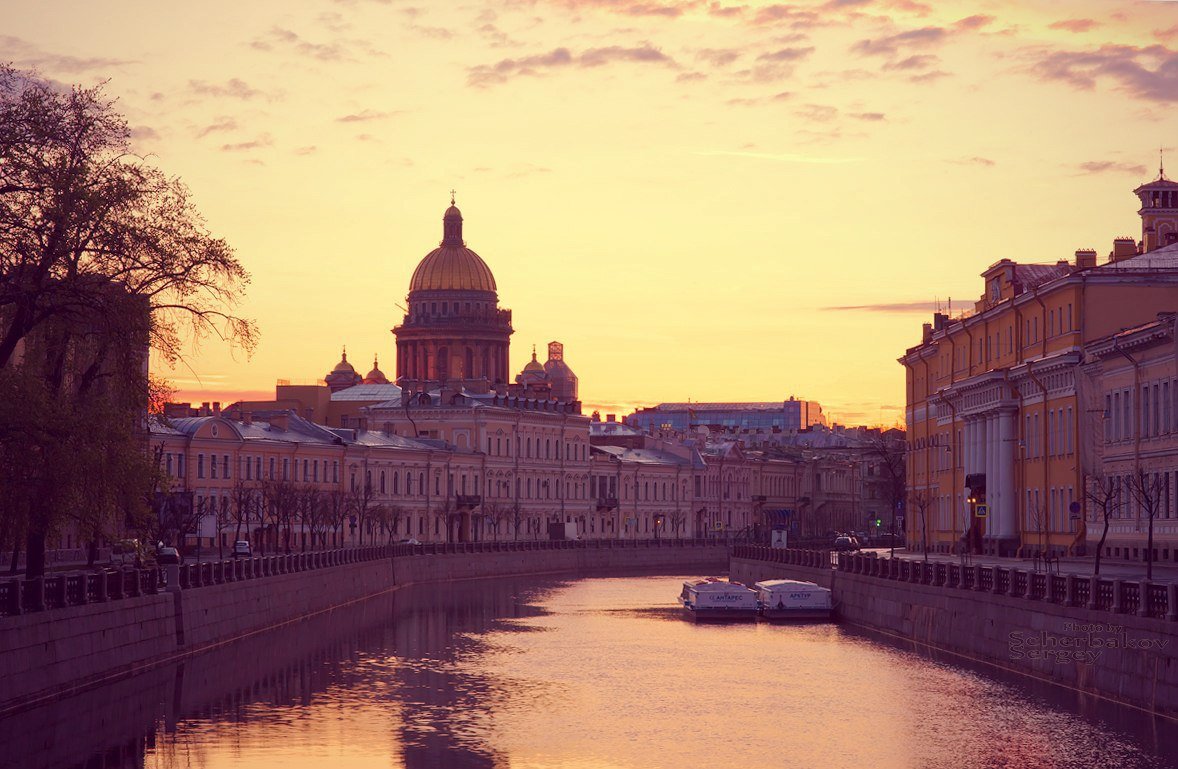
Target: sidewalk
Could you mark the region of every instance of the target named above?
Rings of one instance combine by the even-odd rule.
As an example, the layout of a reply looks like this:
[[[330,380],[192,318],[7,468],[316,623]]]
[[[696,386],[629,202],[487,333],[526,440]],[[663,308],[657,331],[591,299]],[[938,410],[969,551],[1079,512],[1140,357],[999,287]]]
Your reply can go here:
[[[1102,557],[1100,577],[1133,580],[1145,580],[1147,566],[1143,563],[1129,563]],[[965,563],[969,565],[1000,566],[1032,571],[1036,569],[1035,560],[1028,558],[1001,558],[996,556],[970,555]],[[1058,564],[1058,573],[1054,561],[1051,566],[1051,572],[1063,575],[1073,574],[1084,577],[1093,576],[1094,558],[1062,558]],[[1153,582],[1160,584],[1178,582],[1178,564],[1168,563],[1153,563]],[[929,562],[961,564],[961,556],[942,553],[928,553]],[[911,561],[924,561],[923,554],[897,550],[895,558]],[[880,557],[887,558],[890,551],[886,548],[870,548],[862,552],[876,552]],[[1042,572],[1045,566],[1040,562],[1037,569]]]

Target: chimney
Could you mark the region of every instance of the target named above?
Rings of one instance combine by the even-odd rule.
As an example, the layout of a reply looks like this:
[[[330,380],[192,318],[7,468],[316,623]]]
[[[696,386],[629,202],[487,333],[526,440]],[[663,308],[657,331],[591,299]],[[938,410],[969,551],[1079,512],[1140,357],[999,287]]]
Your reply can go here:
[[[221,402],[212,402],[213,415],[220,416],[221,412]]]
[[[285,431],[289,429],[290,423],[290,416],[289,412],[274,413],[269,419],[270,427]]]
[[[926,344],[931,341],[933,332],[933,326],[929,323],[924,323],[922,326],[922,344]]]
[[[206,416],[210,414],[210,402],[202,402],[199,414],[201,416]]]
[[[1113,244],[1113,250],[1109,258],[1110,263],[1115,263],[1138,255],[1139,251],[1136,241],[1131,237],[1119,237],[1114,239]]]
[[[248,425],[252,425],[252,412],[244,412],[241,417],[242,424]]]
[[[1075,265],[1077,269],[1088,269],[1096,266],[1097,254],[1094,249],[1079,249],[1075,251]]]
[[[616,421],[616,414],[608,414],[607,413],[606,418],[607,423],[615,423]]]
[[[947,313],[934,312],[932,326],[933,330],[938,331],[942,330],[948,323],[949,317]]]

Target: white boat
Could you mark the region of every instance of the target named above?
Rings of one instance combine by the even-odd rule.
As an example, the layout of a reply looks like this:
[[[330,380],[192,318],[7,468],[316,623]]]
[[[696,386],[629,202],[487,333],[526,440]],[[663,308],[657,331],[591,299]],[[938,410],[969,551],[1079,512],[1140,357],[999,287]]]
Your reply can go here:
[[[695,621],[709,621],[720,620],[725,621],[756,620],[758,609],[756,591],[738,583],[734,583],[716,578],[708,578],[685,582],[680,597],[686,616]]]
[[[829,619],[832,612],[832,595],[831,590],[810,582],[780,579],[757,582],[755,586],[761,615],[768,620],[804,619]]]

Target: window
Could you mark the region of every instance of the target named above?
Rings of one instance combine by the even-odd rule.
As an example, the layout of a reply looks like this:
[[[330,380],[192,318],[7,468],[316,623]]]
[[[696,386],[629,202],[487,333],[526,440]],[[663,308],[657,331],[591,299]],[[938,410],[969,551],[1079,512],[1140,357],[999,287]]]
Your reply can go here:
[[[205,478],[204,461],[204,454],[199,452],[198,457],[197,478]]]
[[[166,472],[170,477],[173,473],[173,456],[170,452],[166,456]]]
[[[229,455],[223,455],[222,462],[222,472],[223,478],[228,479],[230,478],[230,460]]]
[[[210,455],[209,467],[210,471],[210,477],[214,479],[218,478],[218,473],[217,460],[215,455]]]
[[[1074,454],[1074,446],[1073,407],[1069,406],[1067,409],[1066,432],[1066,451],[1068,455]]]

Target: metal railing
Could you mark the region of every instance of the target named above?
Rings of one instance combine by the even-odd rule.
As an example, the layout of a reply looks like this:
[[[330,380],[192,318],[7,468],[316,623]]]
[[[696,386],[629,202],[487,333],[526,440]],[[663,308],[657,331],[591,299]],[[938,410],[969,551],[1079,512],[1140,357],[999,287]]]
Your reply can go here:
[[[776,563],[818,567],[828,559],[832,559],[831,568],[837,571],[939,588],[985,592],[1016,598],[1113,613],[1178,621],[1178,583],[1154,584],[1146,580],[1128,580],[1042,573],[1004,566],[931,563],[906,559],[881,558],[872,554],[772,548],[746,545],[733,548],[733,557]]]

